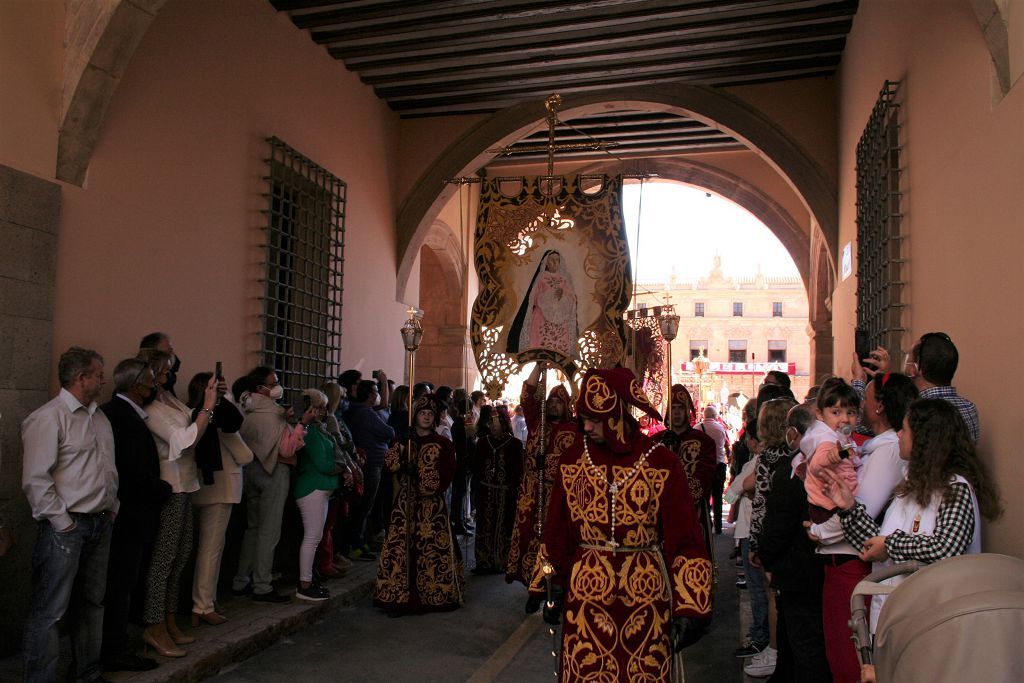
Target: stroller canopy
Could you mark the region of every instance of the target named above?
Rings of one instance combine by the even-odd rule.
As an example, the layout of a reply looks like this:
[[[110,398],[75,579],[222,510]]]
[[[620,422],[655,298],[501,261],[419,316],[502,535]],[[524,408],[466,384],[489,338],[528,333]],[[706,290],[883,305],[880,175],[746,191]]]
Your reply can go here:
[[[881,683],[893,681],[1024,681],[1024,560],[999,554],[975,554],[950,558],[925,567],[907,578],[888,598],[879,617],[874,645],[877,680]]]

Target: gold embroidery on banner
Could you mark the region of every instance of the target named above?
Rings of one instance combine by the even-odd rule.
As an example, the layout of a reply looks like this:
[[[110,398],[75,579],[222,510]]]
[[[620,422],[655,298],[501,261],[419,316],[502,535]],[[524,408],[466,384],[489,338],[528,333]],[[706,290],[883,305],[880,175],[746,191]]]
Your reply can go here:
[[[526,178],[515,198],[503,194],[499,178],[482,178],[474,244],[474,260],[480,291],[473,304],[470,325],[470,338],[486,392],[497,399],[511,374],[525,363],[541,360],[556,364],[571,379],[591,367],[613,367],[622,361],[626,329],[622,318],[632,288],[628,247],[621,210],[622,177],[606,178],[599,193],[582,192],[580,177],[565,176],[553,196],[543,193],[544,181],[537,177]],[[578,348],[577,358],[551,349],[528,349],[518,352],[506,352],[506,343],[517,304],[524,293],[517,290],[516,273],[536,259],[536,251],[581,242],[587,245],[581,266],[587,281],[592,281],[591,299],[599,304],[596,318],[581,320],[578,338],[572,341]]]
[[[678,605],[695,610],[701,614],[709,614],[711,607],[711,590],[712,566],[709,560],[702,558],[686,559],[679,556],[673,564],[673,577]]]

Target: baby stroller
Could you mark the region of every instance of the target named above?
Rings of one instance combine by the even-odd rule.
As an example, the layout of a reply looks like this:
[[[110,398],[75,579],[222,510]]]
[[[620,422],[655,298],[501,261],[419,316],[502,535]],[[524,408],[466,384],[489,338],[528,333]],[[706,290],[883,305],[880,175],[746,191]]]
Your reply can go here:
[[[1024,647],[1020,638],[1024,630],[1024,560],[999,554],[976,554],[952,557],[930,565],[908,562],[884,568],[869,575],[855,587],[851,601],[851,629],[861,664],[875,664],[876,680],[880,683],[911,681],[1024,681]],[[872,595],[889,595],[879,615],[873,643],[868,620]],[[896,586],[879,583],[887,579],[910,574],[906,580]]]

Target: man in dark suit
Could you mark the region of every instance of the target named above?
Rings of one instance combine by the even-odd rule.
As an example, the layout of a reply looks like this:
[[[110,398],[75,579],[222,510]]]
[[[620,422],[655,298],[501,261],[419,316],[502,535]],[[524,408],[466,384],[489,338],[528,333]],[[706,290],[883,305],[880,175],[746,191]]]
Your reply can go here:
[[[115,671],[142,671],[156,668],[157,661],[135,655],[129,646],[127,632],[132,594],[142,575],[157,530],[161,505],[171,494],[171,486],[161,479],[157,448],[146,422],[148,418],[142,407],[156,396],[155,376],[143,361],[134,358],[121,361],[114,370],[115,396],[100,408],[110,421],[114,438],[115,460],[119,478],[120,513],[116,518],[113,530],[108,568],[103,631],[102,662],[105,669]]]

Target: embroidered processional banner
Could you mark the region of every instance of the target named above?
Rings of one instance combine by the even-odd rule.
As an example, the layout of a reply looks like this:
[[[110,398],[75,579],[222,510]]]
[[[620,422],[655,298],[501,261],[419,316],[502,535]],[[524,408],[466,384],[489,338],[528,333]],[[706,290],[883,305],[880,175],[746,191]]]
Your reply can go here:
[[[528,362],[546,361],[560,368],[571,380],[588,368],[614,367],[622,362],[625,337],[623,314],[628,304],[632,285],[628,249],[621,209],[622,177],[588,178],[585,192],[578,176],[567,176],[552,180],[548,177],[525,177],[512,196],[503,193],[510,185],[497,178],[483,178],[475,241],[475,262],[480,291],[472,310],[471,339],[485,389],[497,399],[510,376]]]

